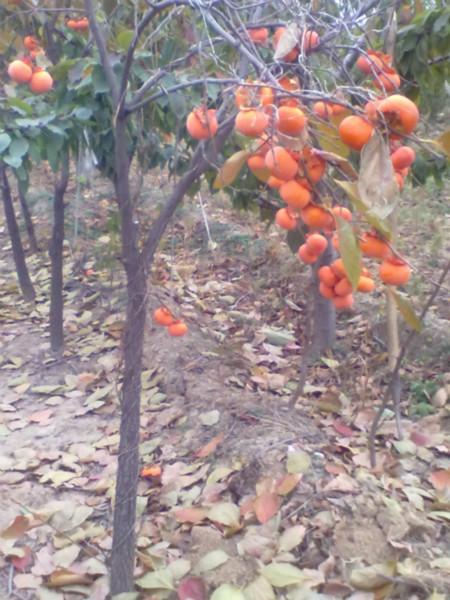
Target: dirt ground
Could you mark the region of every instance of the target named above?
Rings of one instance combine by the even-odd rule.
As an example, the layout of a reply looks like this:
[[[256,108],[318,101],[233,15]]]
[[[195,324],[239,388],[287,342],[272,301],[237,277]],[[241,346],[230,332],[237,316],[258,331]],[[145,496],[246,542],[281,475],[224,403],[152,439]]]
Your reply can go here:
[[[247,213],[235,213],[224,199],[216,198],[205,202],[211,239],[207,235],[201,209],[193,200],[180,210],[152,271],[144,362],[141,428],[141,474],[138,499],[139,525],[136,575],[143,598],[176,598],[180,579],[202,578],[210,594],[223,583],[243,589],[247,600],[352,598],[356,600],[450,598],[450,474],[449,405],[416,413],[428,381],[442,386],[448,367],[448,308],[444,289],[404,371],[403,441],[396,440],[392,411],[387,413],[379,432],[378,468],[370,469],[366,435],[386,383],[381,291],[359,301],[356,311],[339,315],[337,349],[309,370],[304,393],[292,410],[288,402],[297,384],[304,347],[307,272],[290,253],[280,233]],[[47,326],[49,283],[47,252],[27,258],[38,295],[35,306],[27,305],[19,296],[4,223],[0,221],[0,531],[0,587],[3,597],[54,600],[107,597],[107,558],[111,543],[111,519],[118,440],[121,347],[124,298],[123,282],[117,259],[117,237],[112,225],[113,203],[108,187],[102,184],[84,192],[82,210],[71,200],[65,262],[65,352],[60,358],[50,353]],[[421,303],[427,289],[427,277],[442,261],[434,247],[449,231],[444,218],[425,250],[414,255],[422,275],[411,284]],[[151,321],[151,311],[164,302],[189,323],[189,335],[173,339]],[[33,209],[42,246],[49,229],[46,193],[35,194]],[[407,223],[411,246],[427,226],[425,219],[418,228],[412,208]],[[89,223],[103,232],[91,237]]]

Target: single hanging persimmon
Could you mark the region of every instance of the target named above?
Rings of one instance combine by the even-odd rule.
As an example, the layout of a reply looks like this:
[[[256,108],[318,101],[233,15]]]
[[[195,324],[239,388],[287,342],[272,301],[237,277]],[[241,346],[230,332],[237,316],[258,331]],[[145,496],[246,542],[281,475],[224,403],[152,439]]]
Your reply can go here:
[[[168,326],[168,332],[170,336],[176,337],[180,337],[185,335],[188,331],[188,327],[184,322],[180,320],[175,320],[172,324]]]
[[[351,284],[347,277],[342,277],[334,287],[334,291],[336,296],[340,296],[342,297],[351,294],[353,289]]]
[[[315,263],[318,259],[318,255],[313,253],[308,247],[305,243],[299,247],[298,253],[298,257],[300,260],[306,264],[311,264]]]
[[[319,46],[320,42],[320,38],[318,33],[313,30],[307,30],[302,34],[300,42],[300,46],[302,50],[306,53],[310,52]]]
[[[324,297],[327,299],[331,300],[335,298],[336,296],[333,287],[327,286],[325,283],[321,282],[319,284],[319,293]]]
[[[262,171],[266,170],[267,172],[267,166],[266,168],[264,157],[256,154],[251,156],[247,159],[247,165],[250,170],[255,174],[257,174]]]
[[[30,66],[21,60],[15,60],[9,64],[8,69],[8,74],[13,81],[20,84],[27,83],[32,79],[33,72]]]
[[[187,116],[186,127],[188,132],[195,140],[206,140],[212,138],[217,132],[218,128],[218,124],[216,116],[216,109],[208,109],[205,107],[197,107]]]
[[[52,89],[53,85],[53,79],[49,73],[43,70],[36,70],[33,74],[29,82],[29,87],[32,92],[36,94],[41,94],[46,93]]]
[[[343,119],[339,126],[339,134],[343,142],[351,148],[360,151],[366,143],[370,140],[374,129],[373,125],[368,121],[359,116],[353,115]]]
[[[32,51],[37,49],[40,45],[39,42],[36,37],[29,35],[24,38],[23,42],[25,47],[28,51]]]
[[[381,280],[388,285],[398,286],[406,284],[409,280],[411,276],[411,268],[403,260],[393,257],[382,262],[379,268],[379,275]]]
[[[356,67],[365,74],[369,75],[370,74],[378,73],[382,70],[385,65],[383,61],[378,52],[369,50],[366,55],[360,55],[356,62]]]
[[[262,135],[266,129],[269,123],[269,116],[260,110],[246,109],[242,109],[235,118],[235,129],[244,135],[251,137],[258,137]]]
[[[395,69],[389,68],[387,67],[375,75],[373,83],[376,88],[381,90],[385,92],[392,92],[398,90],[401,84],[401,80],[399,75]]]
[[[301,213],[301,217],[305,224],[309,227],[313,229],[325,229],[333,225],[333,219],[329,212],[320,206],[315,204],[311,203],[303,209],[302,209]]]
[[[277,225],[286,230],[292,230],[296,229],[297,225],[297,220],[288,208],[282,208],[277,211],[275,217],[275,221]]]
[[[303,209],[309,204],[312,198],[311,192],[303,185],[298,181],[293,179],[286,182],[279,188],[280,197],[292,208],[297,209]]]
[[[345,296],[337,296],[332,299],[332,301],[334,305],[337,310],[346,310],[352,308],[352,307],[354,303],[354,298],[352,294],[351,293]]]
[[[269,36],[269,32],[267,28],[253,28],[248,30],[247,31],[250,39],[256,44],[265,44],[268,40]]]
[[[362,235],[359,241],[359,246],[361,251],[364,255],[369,257],[374,258],[382,259],[388,257],[392,254],[391,250],[388,244],[383,240],[375,234],[369,232]]]
[[[164,326],[168,326],[172,324],[175,320],[171,312],[168,308],[164,306],[160,306],[154,311],[153,316],[153,320],[158,324]]]
[[[353,221],[352,220],[352,215],[351,211],[347,208],[342,206],[333,206],[331,210],[334,215],[339,217],[349,222]]]
[[[313,253],[319,256],[326,250],[328,243],[327,239],[322,235],[317,233],[313,233],[308,236],[306,240],[306,244],[309,250]]]
[[[359,278],[357,286],[357,291],[364,293],[368,293],[372,292],[375,288],[375,283],[373,279],[371,277],[362,275]]]
[[[410,134],[416,127],[418,123],[420,114],[416,105],[409,99],[399,94],[395,94],[382,100],[378,104],[378,110],[389,126],[400,133],[405,134]]]
[[[272,173],[276,178],[288,181],[296,177],[298,170],[298,163],[288,150],[280,146],[276,146],[267,152],[265,159],[266,166],[270,169]]]
[[[302,132],[306,125],[307,119],[305,115],[301,109],[297,107],[285,106],[281,106],[277,112],[276,124],[279,132],[287,135],[294,136]]]
[[[320,267],[318,271],[318,275],[319,281],[328,287],[334,287],[338,281],[338,277],[328,265],[323,265],[325,266]]]
[[[316,153],[314,151],[311,147],[306,146],[301,152],[299,164],[299,171],[300,175],[312,183],[318,183],[325,173],[326,169],[326,161]]]
[[[391,154],[391,161],[393,166],[395,170],[399,170],[404,169],[411,166],[415,160],[416,156],[415,152],[412,147],[405,146],[401,146]]]

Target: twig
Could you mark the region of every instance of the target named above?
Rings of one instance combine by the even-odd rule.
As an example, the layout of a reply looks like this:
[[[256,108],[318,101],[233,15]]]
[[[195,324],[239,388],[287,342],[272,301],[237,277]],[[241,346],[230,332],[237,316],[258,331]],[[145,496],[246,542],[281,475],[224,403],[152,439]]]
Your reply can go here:
[[[369,434],[369,445],[370,461],[373,469],[376,465],[376,457],[375,440],[378,427],[383,413],[387,406],[392,395],[397,381],[399,377],[399,370],[413,340],[417,334],[417,330],[412,330],[405,341],[397,358],[394,369],[392,370],[391,377],[382,402],[374,418]],[[450,269],[450,259],[443,270],[439,279],[436,283],[435,289],[431,293],[420,314],[419,318],[422,322],[438,294],[445,279]]]

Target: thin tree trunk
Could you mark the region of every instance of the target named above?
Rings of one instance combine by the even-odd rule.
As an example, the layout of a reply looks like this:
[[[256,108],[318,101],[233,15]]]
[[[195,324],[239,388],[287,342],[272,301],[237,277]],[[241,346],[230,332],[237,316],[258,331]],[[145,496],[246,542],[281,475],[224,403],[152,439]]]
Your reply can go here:
[[[336,315],[335,308],[332,302],[321,295],[319,291],[319,281],[317,275],[318,269],[323,265],[327,265],[331,263],[334,257],[334,252],[330,241],[327,248],[313,268],[313,281],[314,325],[312,339],[311,358],[319,356],[325,351],[331,348],[335,340],[336,332]]]
[[[307,295],[308,309],[305,316],[307,321],[305,325],[305,345],[299,372],[299,381],[289,400],[288,409],[292,410],[295,406],[298,400],[303,394],[309,368],[322,353],[331,348],[335,340],[336,332],[336,312],[333,304],[322,296],[319,291],[319,282],[317,272],[321,266],[330,264],[334,257],[334,251],[330,241],[326,250],[311,270],[311,281]]]
[[[19,181],[18,182],[18,195],[25,224],[29,242],[30,250],[32,254],[37,253],[39,249],[35,233],[34,225],[32,219],[30,210],[26,199],[25,194]]]
[[[29,274],[25,259],[25,255],[16,218],[13,205],[10,187],[6,172],[6,168],[4,164],[0,162],[0,173],[4,210],[12,246],[14,260],[20,287],[23,295],[26,300],[31,301],[35,301],[35,291],[32,283]]]
[[[64,199],[69,179],[69,153],[67,152],[62,159],[61,170],[59,180],[56,181],[54,189],[53,222],[52,236],[49,247],[49,253],[51,261],[51,282],[49,323],[50,327],[50,338],[51,348],[54,352],[58,352],[62,351],[64,342],[63,321],[63,310],[64,306],[63,295],[63,256],[64,234],[64,218],[65,214]]]
[[[113,538],[110,569],[111,575],[111,595],[133,591],[134,583],[136,505],[139,459],[139,435],[141,378],[144,331],[146,319],[147,295],[147,280],[144,264],[139,255],[136,226],[133,221],[133,210],[129,182],[129,160],[127,152],[126,123],[124,119],[119,117],[116,122],[115,135],[115,192],[120,207],[121,221],[122,253],[127,279],[127,306],[124,336],[124,373],[121,400],[120,440],[113,524]]]

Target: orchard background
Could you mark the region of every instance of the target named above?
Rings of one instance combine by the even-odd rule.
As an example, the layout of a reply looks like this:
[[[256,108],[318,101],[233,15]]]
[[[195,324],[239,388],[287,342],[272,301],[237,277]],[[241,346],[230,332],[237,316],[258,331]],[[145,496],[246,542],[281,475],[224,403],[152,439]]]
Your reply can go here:
[[[443,2],[384,2],[183,0],[40,3],[30,0],[6,0],[1,4],[0,185],[4,210],[1,223],[1,327],[0,581],[3,597],[51,599],[87,598],[211,600],[446,598],[450,592],[449,520],[450,516],[448,286],[448,203],[450,11]]]

